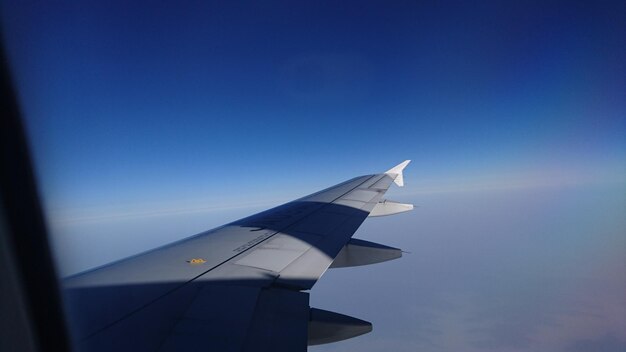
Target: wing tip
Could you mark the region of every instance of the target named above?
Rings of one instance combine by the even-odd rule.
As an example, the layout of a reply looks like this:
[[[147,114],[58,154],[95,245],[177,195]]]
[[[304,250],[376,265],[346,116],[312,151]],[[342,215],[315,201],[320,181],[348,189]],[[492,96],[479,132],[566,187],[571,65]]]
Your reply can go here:
[[[406,160],[401,163],[386,171],[385,173],[388,174],[401,174],[403,170],[411,161],[412,160]]]
[[[389,175],[394,178],[394,183],[401,187],[404,186],[403,177],[403,171],[406,166],[412,161],[410,160],[406,160],[401,163],[386,171],[385,174]]]

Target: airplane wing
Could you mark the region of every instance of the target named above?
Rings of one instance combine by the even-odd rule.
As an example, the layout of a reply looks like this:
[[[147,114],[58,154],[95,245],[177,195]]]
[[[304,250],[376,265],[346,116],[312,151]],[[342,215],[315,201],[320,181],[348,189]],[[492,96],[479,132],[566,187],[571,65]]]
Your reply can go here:
[[[306,351],[308,345],[338,341],[371,331],[371,323],[340,314],[309,307],[309,291],[328,268],[362,265],[394,259],[402,256],[399,249],[351,238],[367,216],[389,215],[411,210],[414,206],[384,200],[383,196],[392,183],[403,186],[403,172],[408,160],[384,173],[357,177],[327,189],[186,239],[65,279],[63,283],[66,307],[76,349],[82,351],[175,351],[199,349],[213,351]]]

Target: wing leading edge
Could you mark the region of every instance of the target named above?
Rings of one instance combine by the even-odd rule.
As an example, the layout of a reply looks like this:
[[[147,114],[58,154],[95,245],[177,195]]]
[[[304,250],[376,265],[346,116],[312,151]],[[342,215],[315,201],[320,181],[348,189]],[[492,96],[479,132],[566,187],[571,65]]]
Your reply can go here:
[[[304,351],[308,345],[338,341],[371,331],[371,324],[355,318],[309,307],[309,291],[329,267],[342,267],[371,264],[401,257],[400,249],[351,238],[367,216],[389,215],[413,209],[411,205],[388,201],[382,198],[392,183],[403,186],[403,170],[409,162],[408,160],[384,173],[358,177],[313,194],[223,226],[124,260],[64,280],[68,315],[73,328],[75,344],[78,350],[139,350],[162,351],[198,348],[219,351]]]

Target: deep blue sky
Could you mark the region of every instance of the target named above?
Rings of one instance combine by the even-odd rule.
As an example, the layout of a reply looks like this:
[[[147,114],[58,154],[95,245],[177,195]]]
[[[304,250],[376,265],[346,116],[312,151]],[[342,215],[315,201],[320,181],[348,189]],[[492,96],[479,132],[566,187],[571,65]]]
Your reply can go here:
[[[519,171],[550,167],[578,170],[575,165],[617,164],[625,155],[624,2],[506,2],[366,3],[320,4],[212,2],[159,4],[136,2],[24,2],[4,4],[5,33],[47,201],[54,207],[70,208],[119,203],[215,197],[215,188],[256,193],[264,197],[276,172],[286,170],[298,180],[285,180],[285,188],[319,187],[357,173],[377,171],[407,158],[413,158],[418,169],[433,177],[503,168]]]
[[[357,235],[403,248],[417,254],[390,263],[327,274],[311,293],[313,304],[375,321],[375,332],[366,337],[318,349],[392,350],[623,351],[626,345],[626,307],[623,301],[626,253],[626,5],[625,1],[337,2],[302,3],[293,1],[164,3],[117,1],[15,1],[2,3],[2,24],[8,52],[24,114],[61,274],[73,273],[186,236],[312,192],[360,174],[382,171],[405,159],[412,159],[404,190],[393,189],[389,197],[421,205],[412,214],[367,221]]]

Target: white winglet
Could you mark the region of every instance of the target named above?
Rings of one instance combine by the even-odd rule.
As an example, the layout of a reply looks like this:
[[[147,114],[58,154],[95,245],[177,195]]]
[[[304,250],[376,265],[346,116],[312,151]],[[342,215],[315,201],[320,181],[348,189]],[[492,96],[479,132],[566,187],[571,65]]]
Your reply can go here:
[[[409,164],[411,160],[405,160],[405,161],[397,165],[384,173],[387,174],[394,178],[394,183],[401,187],[404,186],[403,177],[403,169]]]

